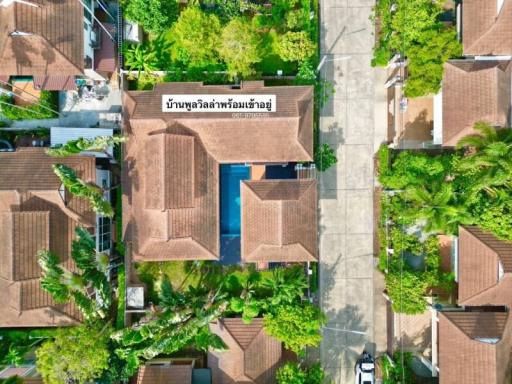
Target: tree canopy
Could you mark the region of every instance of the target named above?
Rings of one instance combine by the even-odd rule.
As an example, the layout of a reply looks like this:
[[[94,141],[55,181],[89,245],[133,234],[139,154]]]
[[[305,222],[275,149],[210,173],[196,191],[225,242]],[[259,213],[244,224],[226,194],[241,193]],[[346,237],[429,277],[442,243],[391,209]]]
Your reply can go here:
[[[256,73],[252,65],[262,60],[260,44],[261,44],[261,38],[250,22],[242,18],[234,18],[223,28],[221,42],[218,50],[221,57],[227,65],[228,72],[231,78],[237,77],[246,78]]]
[[[207,14],[198,7],[194,6],[190,6],[183,10],[177,21],[172,27],[170,31],[170,36],[173,43],[171,50],[173,58],[190,68],[205,68],[212,65],[218,64],[219,60],[217,49],[221,42],[221,25],[219,19],[213,14]]]
[[[179,6],[177,0],[126,0],[126,4],[123,8],[123,15],[127,20],[135,22],[143,26],[145,30],[153,34],[158,34],[163,32],[178,18],[179,10]]]
[[[61,328],[56,331],[54,337],[44,342],[36,351],[36,368],[47,384],[66,384],[71,383],[84,384],[100,377],[104,370],[109,367],[109,351],[108,346],[111,329],[103,324],[85,324],[77,327]]]
[[[305,31],[296,32],[290,31],[284,34],[279,36],[277,43],[276,51],[283,61],[302,61],[312,57],[315,53],[316,46]]]

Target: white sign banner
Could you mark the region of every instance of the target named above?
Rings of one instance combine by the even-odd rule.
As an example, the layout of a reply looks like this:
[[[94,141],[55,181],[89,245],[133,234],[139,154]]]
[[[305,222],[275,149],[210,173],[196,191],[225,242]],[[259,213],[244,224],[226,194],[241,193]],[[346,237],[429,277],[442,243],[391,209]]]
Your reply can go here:
[[[276,95],[262,95],[264,94],[253,95],[235,94],[237,95],[217,94],[196,94],[192,95],[188,94],[171,95],[162,95],[162,111],[165,112],[259,112],[276,112]]]

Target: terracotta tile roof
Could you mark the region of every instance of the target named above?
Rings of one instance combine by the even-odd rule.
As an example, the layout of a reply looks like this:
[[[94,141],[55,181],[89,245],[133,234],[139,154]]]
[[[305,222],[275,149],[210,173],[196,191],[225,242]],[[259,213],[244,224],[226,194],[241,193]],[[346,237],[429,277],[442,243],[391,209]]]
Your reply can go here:
[[[223,352],[211,350],[208,354],[208,365],[212,371],[212,378],[213,384],[229,384],[242,383],[275,384],[275,372],[282,360],[282,343],[264,333],[263,319],[254,319],[251,324],[246,324],[239,318],[233,319],[222,319],[210,325],[211,330],[222,338],[229,349]]]
[[[193,368],[192,365],[173,365],[169,364],[163,365],[157,365],[147,364],[139,368],[136,383],[139,384],[192,384],[192,372]]]
[[[117,57],[115,44],[103,29],[104,28],[100,28],[101,33],[100,44],[101,44],[99,49],[95,51],[94,60],[94,68],[96,72],[111,73],[116,70],[116,57]],[[116,32],[116,29],[114,25],[109,23],[103,23],[106,29],[114,36]]]
[[[440,384],[474,384],[489,383],[504,384],[510,382],[510,356],[512,341],[512,325],[508,312],[439,312],[439,370]]]
[[[464,136],[475,133],[473,127],[476,122],[484,121],[496,126],[508,126],[511,103],[511,62],[493,61],[453,60],[446,63],[443,81],[443,146],[453,146]]]
[[[80,2],[71,0],[54,1],[50,0],[30,0],[31,3],[39,5],[37,7],[15,2],[7,7],[0,7],[0,72],[5,75],[66,75],[70,76],[83,74],[84,62],[84,45],[83,28],[84,10]],[[12,36],[12,32],[28,33],[29,35]]]
[[[499,13],[497,11],[497,4],[498,0],[465,0],[462,4],[462,13],[463,23],[462,28],[463,34],[462,38],[465,55],[512,55],[512,0],[504,0],[503,5]]]
[[[75,76],[58,75],[54,75],[48,76],[41,75],[39,76],[34,76],[33,80],[34,82],[34,86],[36,89],[47,90],[61,91],[62,90],[76,90]]]
[[[502,290],[504,279],[499,277],[499,273],[500,263],[505,276],[512,273],[512,242],[500,240],[491,234],[473,226],[459,227],[459,245],[458,249],[459,255],[459,269],[458,273],[459,279],[459,295],[458,300],[460,305],[468,305],[470,301],[472,305],[483,305],[492,304],[483,299],[478,297],[483,294],[488,295],[490,289]],[[505,302],[495,302],[494,305],[504,305],[510,301]],[[502,293],[507,296],[506,292]]]
[[[264,87],[263,82],[245,82],[240,89],[232,89],[227,86],[205,86],[200,83],[165,83],[157,84],[153,92],[141,91],[127,92],[127,97],[132,99],[133,103],[130,113],[130,124],[134,130],[141,122],[137,120],[157,119],[163,121],[167,127],[176,121],[197,133],[206,149],[219,163],[256,162],[310,161],[313,155],[312,129],[313,119],[313,89],[309,86]],[[230,113],[170,113],[162,112],[162,94],[269,94],[276,94],[277,106],[276,112],[266,114],[262,117],[246,118],[239,118]]]
[[[51,169],[51,165],[57,161],[77,169],[84,180],[91,181],[95,180],[95,158],[82,156],[60,159],[51,158],[45,154],[43,148],[22,149],[12,153],[0,153],[0,197],[2,201],[0,205],[0,235],[3,239],[0,243],[0,290],[9,292],[9,295],[0,295],[0,306],[4,309],[0,318],[0,327],[25,326],[48,326],[73,324],[82,319],[80,312],[73,304],[60,305],[55,303],[47,293],[41,289],[39,279],[42,273],[37,263],[36,252],[41,249],[48,249],[61,257],[62,264],[71,270],[75,268],[70,257],[71,244],[76,226],[94,222],[95,216],[86,200],[71,198],[65,204],[59,193],[60,182]]]
[[[313,94],[312,87],[279,87],[265,88],[262,82],[246,82],[239,91],[226,86],[204,86],[200,83],[172,83],[158,84],[152,92],[127,92],[123,103],[128,117],[125,129],[131,137],[125,145],[125,169],[123,175],[125,240],[132,243],[133,257],[138,260],[219,259],[219,163],[306,161],[312,159],[312,128]],[[229,113],[171,114],[162,112],[162,94],[239,93],[264,94],[269,92],[277,95],[277,112],[268,114],[267,118],[239,119]]]
[[[261,180],[257,181],[245,181],[241,184],[242,226],[242,259],[247,262],[270,261],[276,262],[311,261],[317,261],[317,197],[316,180]]]

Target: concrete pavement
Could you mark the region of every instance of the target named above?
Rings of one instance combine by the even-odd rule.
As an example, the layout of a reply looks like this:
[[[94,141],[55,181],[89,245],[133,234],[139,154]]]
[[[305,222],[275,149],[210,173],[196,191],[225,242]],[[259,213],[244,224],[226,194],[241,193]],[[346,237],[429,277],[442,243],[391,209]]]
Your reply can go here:
[[[321,71],[323,77],[334,84],[335,93],[322,111],[320,121],[320,143],[329,143],[336,151],[339,164],[320,175],[320,299],[323,310],[327,313],[329,321],[324,330],[324,336],[320,351],[320,355],[323,366],[336,383],[354,383],[354,364],[364,348],[380,351],[385,347],[385,314],[379,292],[382,288],[382,281],[374,283],[373,224],[374,154],[379,145],[386,139],[386,103],[382,71],[375,71],[370,65],[374,36],[370,17],[375,0],[324,0],[321,4],[321,54],[327,56]]]

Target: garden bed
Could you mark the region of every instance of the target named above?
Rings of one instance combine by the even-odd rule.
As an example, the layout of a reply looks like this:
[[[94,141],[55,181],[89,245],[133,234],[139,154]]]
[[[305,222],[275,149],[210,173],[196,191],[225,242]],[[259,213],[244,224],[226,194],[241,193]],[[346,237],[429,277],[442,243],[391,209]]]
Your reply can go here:
[[[22,107],[18,107],[14,106],[14,98],[7,95],[0,95],[0,114],[6,118],[13,121],[18,120],[41,119],[55,118],[59,115],[54,111],[58,111],[59,107],[58,98],[58,92],[52,91],[41,91],[40,98],[38,102],[34,104],[25,105]]]

